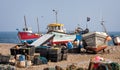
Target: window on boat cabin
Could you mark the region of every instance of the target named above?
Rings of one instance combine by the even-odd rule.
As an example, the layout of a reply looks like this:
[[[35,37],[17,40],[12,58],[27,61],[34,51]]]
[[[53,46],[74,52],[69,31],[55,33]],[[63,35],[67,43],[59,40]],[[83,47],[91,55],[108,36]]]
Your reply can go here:
[[[28,28],[23,28],[23,31],[28,31]]]
[[[58,26],[58,30],[61,30],[60,26]]]

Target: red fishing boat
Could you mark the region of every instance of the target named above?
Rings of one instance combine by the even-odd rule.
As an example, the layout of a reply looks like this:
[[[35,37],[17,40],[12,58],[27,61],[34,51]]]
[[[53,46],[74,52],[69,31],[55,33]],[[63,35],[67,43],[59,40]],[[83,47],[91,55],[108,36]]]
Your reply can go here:
[[[28,28],[26,23],[26,19],[24,15],[25,27],[24,29],[23,27],[23,31],[19,31],[18,29],[18,37],[21,43],[22,43],[26,42],[30,44],[41,36],[41,35],[37,33],[33,33],[32,30],[32,28]]]

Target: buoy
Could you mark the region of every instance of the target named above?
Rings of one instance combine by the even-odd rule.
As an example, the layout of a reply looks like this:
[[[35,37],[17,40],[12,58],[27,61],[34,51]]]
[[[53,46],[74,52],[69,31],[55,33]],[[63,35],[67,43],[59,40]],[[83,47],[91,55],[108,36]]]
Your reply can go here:
[[[20,49],[19,48],[18,44],[17,46],[15,46],[16,49]]]
[[[19,57],[19,61],[25,61],[25,55],[20,55]]]
[[[109,36],[107,36],[106,39],[106,41],[111,41],[113,39]]]

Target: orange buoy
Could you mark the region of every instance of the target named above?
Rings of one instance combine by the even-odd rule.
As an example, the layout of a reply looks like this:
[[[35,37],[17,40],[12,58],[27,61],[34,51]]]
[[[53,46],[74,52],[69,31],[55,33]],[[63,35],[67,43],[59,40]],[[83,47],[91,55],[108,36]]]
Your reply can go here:
[[[106,39],[106,41],[109,41],[113,39],[109,36],[107,36]]]

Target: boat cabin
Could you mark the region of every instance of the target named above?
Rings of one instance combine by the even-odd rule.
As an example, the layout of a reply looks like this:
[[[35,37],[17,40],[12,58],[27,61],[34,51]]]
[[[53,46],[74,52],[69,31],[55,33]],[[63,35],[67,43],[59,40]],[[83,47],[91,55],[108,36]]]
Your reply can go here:
[[[54,23],[50,24],[47,26],[48,32],[56,31],[57,32],[61,32],[65,33],[64,24],[57,23]]]
[[[32,33],[32,28],[23,28],[24,33],[25,32],[29,32]]]

